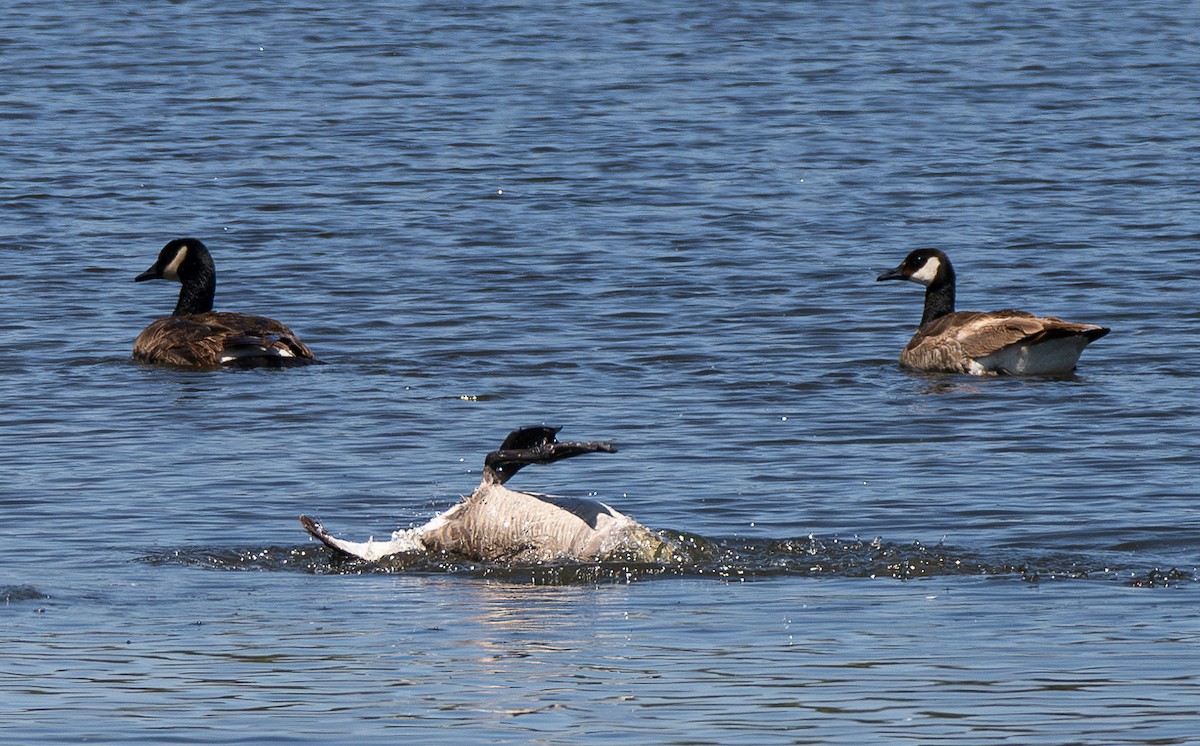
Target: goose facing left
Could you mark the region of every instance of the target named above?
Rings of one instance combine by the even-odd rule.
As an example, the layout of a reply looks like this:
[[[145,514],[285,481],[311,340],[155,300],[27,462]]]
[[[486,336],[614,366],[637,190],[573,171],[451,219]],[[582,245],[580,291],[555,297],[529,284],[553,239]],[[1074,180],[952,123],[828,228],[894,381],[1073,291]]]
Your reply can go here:
[[[133,279],[137,282],[158,279],[180,282],[182,286],[174,312],[169,316],[156,320],[138,335],[133,345],[133,359],[139,362],[194,369],[214,368],[227,365],[280,366],[306,363],[315,361],[313,353],[288,327],[271,318],[234,312],[216,312],[212,311],[216,285],[216,269],[210,253],[202,241],[192,238],[179,238],[166,243],[153,266]]]
[[[955,272],[946,253],[936,249],[918,249],[909,253],[899,266],[878,276],[876,281],[899,280],[910,281],[925,287],[924,311],[919,328],[900,355],[901,366],[915,370],[990,375],[1060,376],[1072,373],[1084,347],[1109,333],[1109,328],[1093,324],[1069,322],[1055,317],[1040,317],[1028,312],[1010,309],[990,312],[955,312]]]

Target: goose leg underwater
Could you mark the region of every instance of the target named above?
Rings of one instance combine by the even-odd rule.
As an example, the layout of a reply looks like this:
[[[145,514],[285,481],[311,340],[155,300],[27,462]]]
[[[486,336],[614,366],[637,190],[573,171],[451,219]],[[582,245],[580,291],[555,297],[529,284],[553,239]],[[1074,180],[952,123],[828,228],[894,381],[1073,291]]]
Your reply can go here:
[[[1061,376],[1072,373],[1085,346],[1109,333],[1108,328],[1092,324],[1069,322],[1053,317],[1039,317],[1027,312],[1012,309],[990,312],[955,312],[955,272],[946,254],[936,249],[918,249],[909,253],[899,266],[878,276],[877,281],[900,280],[913,282],[926,287],[923,314],[919,328],[900,355],[900,364],[906,368],[923,371],[995,375]]]
[[[560,428],[533,425],[510,432],[499,449],[486,455],[481,484],[460,502],[419,527],[395,531],[387,541],[352,542],[334,537],[318,522],[302,514],[299,520],[308,533],[337,552],[373,562],[401,553],[444,552],[483,562],[533,563],[555,561],[593,562],[615,560],[642,562],[660,562],[672,559],[675,548],[645,526],[602,502],[582,499],[548,496],[511,490],[503,485],[523,467],[532,464],[544,464],[588,453],[612,453],[617,450],[609,443],[600,441],[558,442],[555,437]]]

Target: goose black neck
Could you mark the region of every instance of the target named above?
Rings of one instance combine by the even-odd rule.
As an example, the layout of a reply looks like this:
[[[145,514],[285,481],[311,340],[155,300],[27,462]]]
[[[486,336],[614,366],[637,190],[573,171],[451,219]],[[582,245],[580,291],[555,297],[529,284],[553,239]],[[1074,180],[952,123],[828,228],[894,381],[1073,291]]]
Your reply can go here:
[[[926,289],[923,315],[921,322],[922,326],[943,316],[954,312],[955,306],[955,278],[951,269],[946,267],[946,276],[938,278],[934,284],[929,285]]]
[[[520,442],[521,431],[516,431],[506,439],[505,444],[525,445],[528,447],[504,448],[490,453],[485,456],[483,477],[485,482],[503,484],[525,466],[532,464],[549,464],[563,459],[585,454],[600,452],[613,453],[617,450],[611,443],[600,441],[578,442],[574,441],[560,442],[553,440],[555,429],[544,428],[550,431],[548,438],[543,438],[538,442]]]
[[[176,308],[172,314],[176,316],[209,312],[213,309],[216,281],[216,273],[211,261],[192,261],[200,257],[189,256],[186,263],[193,265],[181,269],[180,278],[182,286]]]

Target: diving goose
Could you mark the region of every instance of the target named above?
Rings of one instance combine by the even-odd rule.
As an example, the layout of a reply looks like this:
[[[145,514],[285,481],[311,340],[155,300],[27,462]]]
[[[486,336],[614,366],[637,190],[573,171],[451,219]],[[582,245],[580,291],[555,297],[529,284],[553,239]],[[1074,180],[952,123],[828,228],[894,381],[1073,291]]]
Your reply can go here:
[[[1087,345],[1109,333],[1110,329],[1097,325],[1067,322],[1053,317],[1039,317],[1025,311],[955,312],[955,272],[946,254],[936,249],[918,249],[911,252],[898,267],[878,276],[876,281],[905,280],[926,286],[924,310],[920,326],[899,357],[901,365],[915,370],[986,375],[1004,374],[1042,376],[1065,375],[1073,371],[1080,355]]]
[[[195,369],[213,368],[224,365],[281,365],[312,362],[315,358],[310,349],[286,326],[270,318],[233,312],[212,312],[216,283],[216,271],[211,255],[203,243],[195,238],[182,238],[167,242],[153,266],[135,278],[136,283],[155,278],[181,282],[179,299],[172,315],[155,321],[139,334],[134,343],[133,360],[140,362]]]
[[[444,552],[483,562],[537,563],[557,560],[592,562],[618,559],[649,562],[670,558],[673,548],[651,530],[602,502],[513,491],[503,484],[528,464],[544,464],[587,453],[611,453],[617,451],[608,441],[558,442],[555,437],[560,428],[541,425],[517,429],[508,435],[498,450],[486,455],[481,482],[471,495],[419,527],[395,531],[387,541],[352,542],[333,537],[316,521],[302,514],[300,521],[309,534],[337,552],[373,562],[401,553]]]

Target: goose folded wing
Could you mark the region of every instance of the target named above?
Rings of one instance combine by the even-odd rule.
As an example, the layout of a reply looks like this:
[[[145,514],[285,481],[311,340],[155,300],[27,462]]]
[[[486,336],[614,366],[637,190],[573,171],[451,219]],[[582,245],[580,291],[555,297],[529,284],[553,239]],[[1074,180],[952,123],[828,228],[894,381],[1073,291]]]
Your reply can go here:
[[[1045,337],[1048,329],[1047,320],[1022,311],[1000,311],[989,313],[980,313],[955,330],[954,335],[963,352],[967,357],[976,359],[985,357],[1012,344],[1037,342]]]

